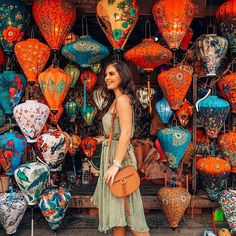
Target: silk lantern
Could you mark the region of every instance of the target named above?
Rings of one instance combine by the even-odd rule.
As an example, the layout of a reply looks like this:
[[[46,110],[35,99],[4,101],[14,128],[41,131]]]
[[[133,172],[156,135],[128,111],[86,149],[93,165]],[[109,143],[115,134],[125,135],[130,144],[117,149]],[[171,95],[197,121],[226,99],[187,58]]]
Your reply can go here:
[[[190,73],[178,67],[176,67],[164,72],[160,73],[157,78],[162,91],[164,96],[167,100],[172,110],[178,110],[182,103],[192,82],[192,77]]]
[[[26,76],[28,81],[31,82],[35,82],[37,79],[38,74],[42,71],[45,65],[48,60],[50,55],[50,51],[49,47],[45,44],[36,39],[27,39],[27,40],[16,43],[15,47],[14,48],[15,54],[20,65]]]
[[[102,89],[98,89],[100,88],[96,89],[93,92],[93,99],[95,103],[99,110],[102,110],[108,103],[108,101],[103,97],[103,93]]]
[[[91,125],[94,119],[97,112],[97,109],[91,104],[87,104],[86,108],[85,110],[83,105],[81,108],[81,112],[82,116],[85,121],[87,125]]]
[[[185,36],[187,30],[192,22],[195,11],[195,6],[191,0],[158,0],[154,5],[152,9],[152,13],[157,26],[168,45],[170,49],[178,49],[182,40]]]
[[[65,72],[71,76],[72,80],[70,88],[74,88],[77,81],[80,75],[80,71],[76,66],[72,64],[68,64],[64,69]]]
[[[70,1],[66,0],[35,0],[32,7],[33,16],[36,23],[40,31],[48,44],[52,50],[59,50],[66,37],[69,33],[76,19],[76,10],[74,6]]]
[[[127,40],[138,20],[139,14],[139,8],[135,0],[125,1],[121,0],[111,1],[104,0],[100,0],[97,5],[96,10],[97,20],[99,24],[112,46],[116,50],[122,50],[124,47]]]
[[[65,111],[70,121],[71,122],[75,122],[75,119],[80,110],[80,106],[78,102],[70,99],[70,100],[65,103],[64,108],[65,106]]]
[[[173,112],[170,108],[170,107],[166,99],[164,98],[163,98],[155,104],[155,107],[158,114],[162,122],[162,123],[166,124],[168,123],[171,116],[172,116]]]
[[[186,127],[188,125],[191,115],[192,117],[193,111],[193,107],[186,99],[182,104],[180,108],[176,111],[176,116],[179,121],[181,125],[181,126]]]
[[[38,78],[39,84],[43,94],[52,112],[56,113],[62,104],[70,88],[70,87],[72,80],[71,76],[69,75],[60,68],[56,68],[50,67],[45,71],[40,74]]]
[[[97,140],[89,136],[85,137],[85,138],[81,140],[80,147],[81,147],[83,151],[87,158],[91,159],[96,149],[97,145]]]
[[[4,1],[6,0],[1,0],[0,3],[1,14],[0,35],[0,40],[1,44],[4,49],[4,52],[8,53],[12,53],[13,51],[13,47],[14,43],[21,39],[24,35],[24,31],[26,30],[31,19],[30,16],[30,9],[29,7],[25,5],[25,3],[20,0],[12,0]]]
[[[13,111],[14,115],[14,117],[22,132],[26,138],[28,143],[33,143],[37,141],[37,139],[47,120],[49,115],[49,110],[48,106],[42,103],[40,103],[36,100],[26,100],[26,102],[20,104],[15,107]]]

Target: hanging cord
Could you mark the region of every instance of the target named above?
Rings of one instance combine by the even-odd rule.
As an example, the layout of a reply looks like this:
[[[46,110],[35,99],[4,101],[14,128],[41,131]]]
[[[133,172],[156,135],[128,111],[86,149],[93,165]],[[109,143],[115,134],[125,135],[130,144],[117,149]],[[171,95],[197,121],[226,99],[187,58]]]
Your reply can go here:
[[[210,18],[209,25],[207,27],[207,34],[209,34],[210,27],[211,29],[212,27],[212,31],[211,34],[215,34],[216,33],[216,29],[214,28],[216,28],[212,23],[212,0],[210,2]]]
[[[151,24],[148,18],[147,20],[146,18],[145,23],[144,29],[145,31],[145,38],[151,38]]]
[[[87,35],[88,35],[88,24],[87,17],[88,16],[84,15],[82,17],[82,36]]]

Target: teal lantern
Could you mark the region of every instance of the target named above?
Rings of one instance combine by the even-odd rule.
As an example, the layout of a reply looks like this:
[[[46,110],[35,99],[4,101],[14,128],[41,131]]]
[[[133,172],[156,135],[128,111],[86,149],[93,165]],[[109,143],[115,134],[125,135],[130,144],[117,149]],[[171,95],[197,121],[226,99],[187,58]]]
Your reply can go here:
[[[72,64],[68,64],[64,69],[65,72],[71,76],[72,80],[70,87],[70,88],[74,88],[77,81],[80,75],[80,71],[76,66]]]
[[[93,39],[88,35],[83,35],[85,36],[81,36],[78,40],[64,46],[63,46],[62,50],[62,54],[67,58],[72,61],[78,64],[82,67],[85,68],[90,67],[94,64],[102,60],[108,56],[109,54],[108,48]]]
[[[157,112],[160,117],[161,121],[165,124],[167,124],[168,123],[171,116],[172,116],[173,112],[170,107],[167,100],[164,98],[163,98],[155,104],[155,107]]]
[[[78,113],[79,113],[80,107],[79,103],[73,100],[70,100],[66,102],[65,105],[65,111],[70,120],[70,122],[75,122],[75,119]]]
[[[82,116],[86,123],[86,124],[91,125],[94,119],[97,112],[97,110],[93,105],[89,104],[88,104],[86,105],[86,109],[84,109],[84,105],[82,106],[81,111]]]

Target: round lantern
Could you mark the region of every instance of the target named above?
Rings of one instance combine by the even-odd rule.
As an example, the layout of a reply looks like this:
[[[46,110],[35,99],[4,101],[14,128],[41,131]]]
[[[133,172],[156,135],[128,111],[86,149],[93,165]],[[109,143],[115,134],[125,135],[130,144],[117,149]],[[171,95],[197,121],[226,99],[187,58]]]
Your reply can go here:
[[[30,8],[24,4],[24,2],[20,0],[0,0],[1,17],[0,32],[0,40],[1,44],[4,49],[4,51],[8,53],[12,53],[13,51],[13,47],[14,43],[20,40],[23,36],[25,31],[29,24],[31,19],[30,14]]]
[[[182,104],[180,108],[176,111],[176,116],[181,124],[181,126],[186,127],[188,125],[190,117],[192,116],[193,112],[193,107],[186,99]]]
[[[89,136],[85,137],[85,138],[81,140],[80,147],[81,147],[83,151],[86,156],[86,157],[91,158],[92,158],[93,155],[96,149],[97,145],[97,140]]]
[[[104,98],[102,93],[103,93],[102,89],[95,89],[93,92],[93,99],[99,110],[102,110],[108,103],[108,101]]]
[[[217,97],[218,96],[210,96],[200,101],[198,105],[199,115],[199,119],[203,126],[209,138],[216,138],[226,119],[230,109],[229,103],[226,101]]]
[[[56,113],[63,102],[65,97],[66,97],[68,91],[69,91],[72,80],[70,75],[69,75],[60,68],[56,68],[50,67],[39,75],[38,80],[43,94],[51,110]]]
[[[167,124],[168,123],[171,116],[172,116],[173,112],[170,108],[170,107],[166,99],[164,98],[163,98],[155,104],[155,107],[157,112],[160,117],[161,121],[165,124]]]
[[[180,44],[185,36],[186,32],[190,25],[192,21],[195,11],[195,6],[191,0],[158,0],[154,5],[152,11],[155,21],[161,33],[168,45],[170,49],[178,49]]]
[[[78,102],[70,99],[70,100],[66,102],[64,106],[65,106],[65,111],[67,115],[69,118],[70,122],[75,122],[75,119],[80,110],[80,106]]]
[[[148,107],[149,103],[148,92],[148,88],[146,87],[142,87],[138,89],[137,88],[136,95],[138,98],[143,108],[146,109]],[[150,88],[150,101],[152,100],[155,94],[155,90],[152,88]]]
[[[162,129],[157,133],[157,137],[164,152],[167,159],[168,159],[170,169],[171,168],[177,168],[181,159],[183,156],[191,140],[191,135],[188,131],[176,126],[177,127],[170,127]]]
[[[225,182],[230,172],[231,168],[228,162],[220,158],[216,157],[208,156],[209,157],[201,158],[199,159],[196,164],[196,168],[200,175],[203,184],[206,189],[208,196],[211,200],[216,200],[220,197],[220,193],[225,185]]]
[[[125,1],[121,0],[111,1],[104,0],[100,0],[98,3],[96,8],[97,18],[99,24],[113,48],[118,50],[123,49],[128,38],[138,20],[139,14],[139,8],[135,0]]]
[[[65,45],[62,49],[62,53],[65,57],[78,64],[82,67],[84,68],[91,67],[93,64],[98,62],[102,60],[108,56],[109,52],[107,48],[108,47],[106,47],[95,40],[90,37],[92,36],[87,35],[83,35],[85,36],[82,36],[76,41],[72,43]]]
[[[69,33],[76,19],[76,10],[74,6],[70,1],[66,0],[35,0],[33,4],[32,9],[34,19],[47,43],[51,49],[55,50],[59,50],[66,37]]]
[[[72,80],[70,88],[74,88],[77,81],[80,75],[80,71],[75,65],[69,64],[64,68],[64,71],[71,76]]]
[[[167,100],[172,110],[178,110],[180,107],[185,97],[190,86],[192,81],[192,77],[190,73],[178,67],[171,69],[167,71],[165,71],[159,74],[157,79],[162,91],[164,96]]]
[[[35,100],[26,100],[26,102],[20,104],[15,107],[13,111],[14,115],[14,117],[22,132],[26,138],[28,143],[33,143],[37,141],[38,136],[41,132],[41,131],[47,120],[49,115],[49,110],[48,106]]]
[[[224,57],[227,51],[228,47],[228,43],[226,39],[215,34],[210,34],[201,37],[198,39],[197,44],[200,58],[203,60],[204,64],[203,64],[206,68],[208,72],[206,76],[216,76],[218,68],[220,67],[221,61],[223,57]]]
[[[91,104],[87,104],[86,107],[86,109],[84,109],[84,104],[81,108],[81,112],[82,116],[85,121],[87,125],[91,125],[94,119],[97,112],[97,109]]]
[[[20,65],[26,76],[28,81],[31,82],[35,82],[39,73],[42,71],[45,65],[48,60],[50,55],[50,51],[49,47],[45,44],[36,39],[28,39],[24,41],[22,41],[17,43],[14,48],[15,54]]]

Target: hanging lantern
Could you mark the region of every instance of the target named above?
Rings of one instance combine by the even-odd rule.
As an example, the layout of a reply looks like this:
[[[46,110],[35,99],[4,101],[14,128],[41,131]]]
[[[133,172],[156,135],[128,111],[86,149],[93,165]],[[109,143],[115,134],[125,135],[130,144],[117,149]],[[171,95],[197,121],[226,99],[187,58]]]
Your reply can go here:
[[[223,190],[225,191],[221,192],[219,202],[224,213],[226,219],[229,225],[232,230],[231,232],[233,236],[236,232],[236,210],[235,212],[236,206],[236,190],[230,189],[228,190]]]
[[[187,50],[188,47],[191,41],[193,34],[193,32],[191,28],[187,28],[185,35],[182,41],[181,40],[180,48],[183,50]]]
[[[230,108],[229,103],[226,101],[217,97],[218,96],[210,96],[206,98],[200,101],[200,102],[196,104],[197,110],[198,112],[199,110],[199,119],[202,124],[203,125],[208,137],[213,138],[217,138],[217,136],[225,121],[228,115]]]
[[[91,65],[91,69],[95,74],[99,74],[101,72],[101,68],[102,66],[100,62],[96,62],[98,63],[95,63]]]
[[[157,26],[168,45],[170,49],[178,49],[180,44],[185,36],[187,30],[192,22],[195,11],[196,6],[192,2],[191,0],[161,0],[156,2],[152,9],[152,13]]]
[[[82,116],[85,121],[87,125],[91,125],[94,119],[97,112],[96,108],[92,105],[91,104],[87,104],[87,105],[85,110],[83,105],[81,108],[81,112]]]
[[[62,167],[62,163],[67,152],[69,148],[69,139],[68,134],[65,133],[58,130],[49,130],[49,131],[40,135],[37,141],[38,153],[39,157],[49,166],[51,171],[61,171]]]
[[[218,137],[218,144],[222,153],[224,158],[228,161],[231,166],[231,172],[236,173],[236,134],[233,130],[233,132],[229,132],[221,135],[221,136]]]
[[[48,106],[42,103],[40,103],[36,100],[26,100],[26,102],[20,104],[15,107],[13,111],[14,115],[14,117],[22,132],[26,138],[27,142],[32,143],[36,142],[39,134],[41,133],[41,131],[47,120],[49,115],[49,110]]]
[[[70,1],[66,0],[35,0],[32,7],[33,16],[36,23],[40,31],[48,44],[52,50],[59,50],[66,37],[69,33],[76,19],[76,10],[74,6]]]
[[[15,170],[14,175],[16,181],[18,185],[28,204],[29,205],[34,205],[38,203],[40,199],[41,193],[44,189],[48,180],[50,170],[48,166],[44,164],[37,162],[33,162],[31,163],[26,163],[22,165]]]
[[[91,67],[93,64],[98,62],[102,60],[108,56],[109,54],[107,47],[106,47],[95,40],[90,37],[92,36],[87,35],[83,35],[76,41],[72,43],[65,45],[62,49],[62,53],[65,57],[74,62],[78,64],[82,67],[84,68]]]
[[[230,54],[231,52],[234,56],[236,52],[236,48],[235,29],[236,31],[235,16],[236,12],[235,5],[236,4],[235,0],[229,0],[225,2],[218,8],[218,9],[216,13],[216,18],[218,22],[220,25],[220,29],[222,33],[223,37],[225,37],[229,43],[230,49]]]
[[[142,87],[138,89],[137,88],[136,95],[138,98],[143,108],[145,109],[147,108],[149,104],[148,93],[148,88],[146,87]],[[155,91],[152,87],[150,90],[150,101],[152,100],[155,94]]]
[[[14,48],[15,54],[20,65],[26,76],[28,81],[31,82],[35,82],[39,73],[42,72],[43,69],[50,56],[50,51],[49,47],[45,44],[36,39],[27,39],[27,40],[16,43],[15,47]]]
[[[63,113],[64,110],[62,106],[60,106],[56,114],[53,114],[50,110],[49,117],[50,121],[55,124],[57,124],[57,122],[58,122],[60,118]]]
[[[189,192],[185,189],[181,187],[163,187],[157,192],[158,202],[160,202],[161,208],[164,214],[167,219],[170,226],[173,229],[177,228],[180,221],[185,211],[189,205],[191,200],[191,196]]]
[[[5,114],[4,110],[0,105],[0,127],[2,127],[5,123],[6,119],[5,118]]]
[[[71,199],[71,195],[67,189],[62,188],[59,188],[55,189],[48,189],[43,192],[40,201],[38,205],[49,225],[51,229],[51,230],[56,231],[59,227],[65,215],[65,213],[69,205],[70,199]]]
[[[102,93],[103,93],[102,89],[97,89],[93,91],[93,99],[95,103],[99,110],[102,110],[108,103],[108,101],[103,97]]]
[[[162,123],[166,124],[168,123],[171,116],[172,116],[173,112],[170,108],[170,107],[166,99],[164,98],[163,98],[155,104],[155,107],[158,114],[162,122]]]
[[[181,126],[186,127],[188,125],[191,115],[192,117],[193,111],[193,107],[186,99],[182,104],[180,108],[176,111],[176,116],[181,124]]]
[[[70,88],[74,88],[77,81],[80,75],[80,71],[75,65],[69,64],[64,68],[64,71],[71,76],[72,80],[70,87]]]
[[[7,169],[2,164],[2,166],[6,173],[6,175],[10,176],[14,174],[15,169],[21,164],[23,156],[26,154],[27,148],[27,142],[24,136],[16,132],[9,132],[11,133],[7,133],[0,135],[0,149],[2,154],[2,158],[7,159],[9,165],[7,165]]]
[[[220,67],[222,58],[224,57],[227,51],[228,47],[228,43],[226,39],[215,34],[211,34],[200,37],[197,42],[197,46],[199,51],[199,55],[202,60],[203,60],[203,64],[206,68],[208,72],[205,76],[216,76],[218,68]]]
[[[221,79],[218,81],[218,85],[222,94],[224,98],[228,100],[231,106],[231,109],[232,113],[236,113],[236,73],[232,73],[230,74],[225,76]]]
[[[164,96],[167,100],[172,110],[178,110],[180,107],[185,97],[190,86],[192,81],[192,77],[190,73],[178,67],[176,67],[164,72],[160,73],[157,78],[162,91]]]
[[[81,74],[80,79],[83,85],[85,85],[84,82],[86,79],[86,89],[88,92],[92,92],[91,91],[95,84],[97,80],[97,76],[94,72],[87,70],[85,71]]]
[[[171,168],[177,168],[181,159],[183,156],[191,140],[191,135],[188,131],[176,126],[177,127],[170,127],[162,129],[157,133],[157,137],[164,152],[167,159],[168,159],[170,169]]]
[[[71,43],[77,40],[78,40],[79,37],[74,33],[72,32],[70,32],[66,37],[63,43],[63,45],[66,45]]]
[[[27,207],[27,203],[23,195],[19,192],[15,192],[13,193],[4,193],[0,195],[0,221],[6,232],[6,234],[12,235],[16,233],[18,226],[20,223],[23,217]]]
[[[65,106],[65,111],[70,120],[70,122],[75,122],[75,119],[80,110],[80,108],[79,103],[75,101],[70,99],[70,100],[66,102],[64,106]]]
[[[97,140],[89,136],[85,137],[85,138],[81,140],[80,147],[81,147],[83,151],[87,158],[91,159],[96,149],[97,145]]]
[[[40,74],[38,78],[39,84],[45,98],[51,110],[56,113],[56,112],[62,104],[69,90],[72,81],[71,76],[66,73],[60,68],[56,68],[50,67],[45,71]]]
[[[200,177],[204,186],[206,189],[208,197],[212,200],[216,200],[220,197],[220,193],[223,189],[226,180],[231,168],[228,162],[220,158],[216,157],[208,156],[209,157],[202,158],[197,161],[196,166],[197,171],[200,173]]]
[[[30,22],[31,19],[30,14],[30,8],[24,4],[25,3],[20,0],[0,0],[1,17],[0,32],[0,41],[3,48],[4,48],[4,52],[11,53],[13,52],[13,47],[14,43],[18,41],[24,36],[24,32],[28,26]]]
[[[132,31],[138,20],[139,14],[139,8],[135,0],[125,1],[121,0],[111,1],[104,0],[100,0],[98,3],[96,8],[97,20],[104,33],[114,49],[117,50],[123,49],[129,36]]]
[[[4,67],[6,62],[6,58],[2,47],[0,44],[0,67]]]

